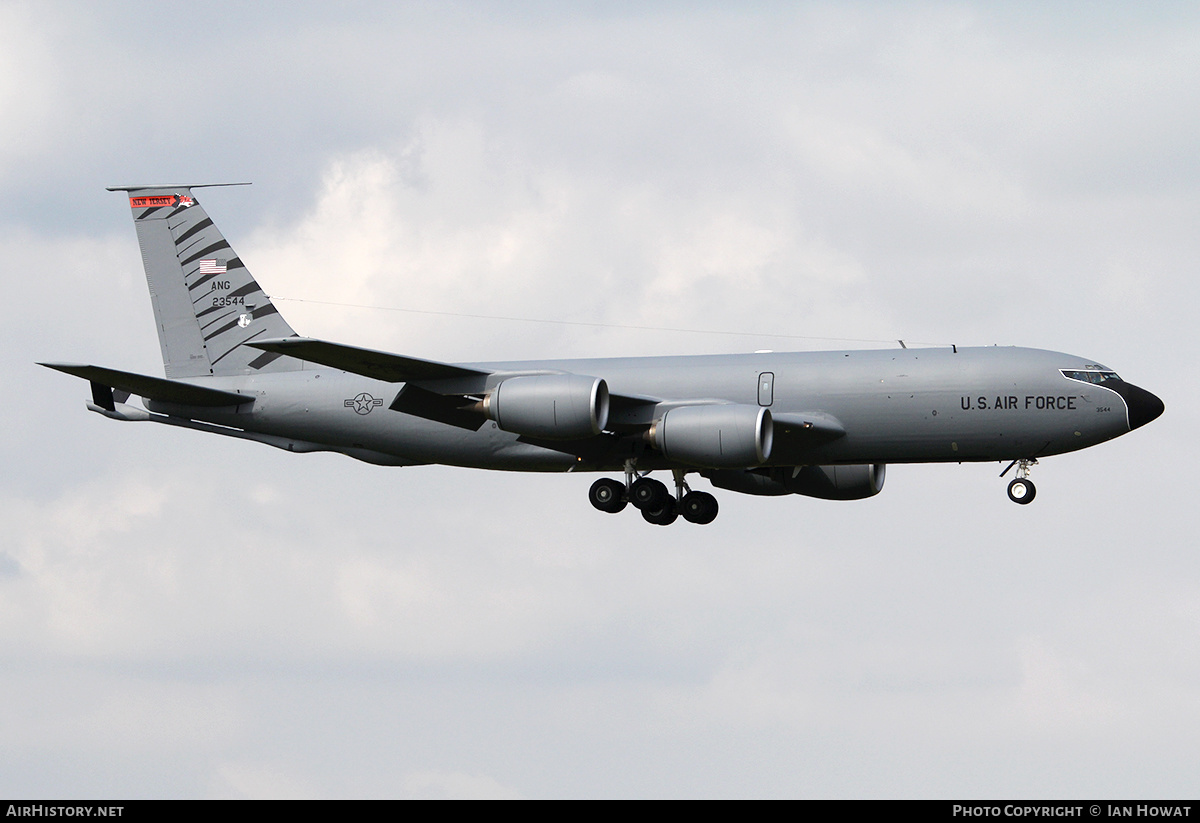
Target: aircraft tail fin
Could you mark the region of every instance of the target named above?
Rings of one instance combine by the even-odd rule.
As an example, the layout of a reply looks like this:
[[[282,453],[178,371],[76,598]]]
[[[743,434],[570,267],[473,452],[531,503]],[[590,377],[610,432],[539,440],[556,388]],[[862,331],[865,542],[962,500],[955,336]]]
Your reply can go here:
[[[122,191],[128,194],[152,301],[167,378],[248,374],[264,371],[283,371],[304,368],[300,361],[242,345],[257,338],[294,337],[294,333],[190,191],[200,185],[108,187],[110,191]]]

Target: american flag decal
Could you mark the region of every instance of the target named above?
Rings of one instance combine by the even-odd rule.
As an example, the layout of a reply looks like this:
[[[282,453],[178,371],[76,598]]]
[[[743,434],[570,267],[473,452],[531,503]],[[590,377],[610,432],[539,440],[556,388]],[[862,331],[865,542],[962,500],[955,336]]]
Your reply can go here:
[[[224,260],[208,259],[199,261],[199,274],[225,274],[227,271],[226,263]]]

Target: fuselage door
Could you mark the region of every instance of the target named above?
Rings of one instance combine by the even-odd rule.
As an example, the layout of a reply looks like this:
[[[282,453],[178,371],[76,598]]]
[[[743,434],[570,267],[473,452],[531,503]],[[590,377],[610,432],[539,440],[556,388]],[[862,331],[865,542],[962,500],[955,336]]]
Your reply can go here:
[[[764,372],[759,375],[758,382],[758,404],[765,407],[773,404],[773,388],[774,376],[772,372]]]

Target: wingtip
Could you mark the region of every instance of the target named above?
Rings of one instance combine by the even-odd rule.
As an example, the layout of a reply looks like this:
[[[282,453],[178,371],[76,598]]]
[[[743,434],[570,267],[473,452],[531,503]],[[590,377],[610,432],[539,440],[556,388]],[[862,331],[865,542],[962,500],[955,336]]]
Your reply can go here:
[[[307,342],[311,342],[312,338],[307,338],[295,336],[280,338],[269,338],[247,342],[242,344],[243,345],[265,351],[273,351]]]

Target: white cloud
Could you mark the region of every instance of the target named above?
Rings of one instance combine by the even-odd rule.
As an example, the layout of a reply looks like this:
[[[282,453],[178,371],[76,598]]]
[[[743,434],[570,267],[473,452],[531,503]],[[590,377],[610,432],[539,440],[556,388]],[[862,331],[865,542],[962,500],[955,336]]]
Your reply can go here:
[[[207,792],[208,798],[221,799],[254,799],[259,800],[282,799],[317,799],[324,795],[303,778],[292,775],[273,764],[260,764],[237,761],[220,763],[214,770]]]
[[[66,114],[60,87],[59,66],[55,60],[48,30],[29,4],[8,3],[0,8],[0,108],[5,114],[0,126],[0,175],[6,175],[37,152],[40,143]],[[54,22],[60,25],[64,22],[59,19]]]
[[[182,26],[184,10],[8,5],[0,13],[0,144],[7,186],[0,229],[4,376],[0,650],[6,669],[0,782],[11,794],[188,796],[917,795],[1006,792],[1172,794],[1195,773],[1197,591],[1189,512],[1197,393],[1185,361],[1196,312],[1195,21],[1128,9],[1116,23],[1054,9],[804,7],[585,14],[408,6],[359,18],[302,6],[288,19],[218,4],[211,11],[233,34],[184,49],[161,33]],[[87,384],[32,365],[57,358],[157,374],[159,354],[127,208],[100,185],[148,179],[245,179],[256,187],[199,194],[269,293],[312,300],[629,325],[1042,345],[1093,355],[1167,398],[1167,415],[1144,432],[1039,466],[1036,505],[1011,507],[993,466],[891,466],[884,495],[855,505],[721,495],[722,517],[710,527],[650,528],[631,512],[607,518],[586,505],[587,476],[512,476],[433,467],[387,470],[325,455],[300,456],[160,426],[122,426],[83,412]],[[788,342],[495,321],[280,302],[298,332],[444,360],[784,348]]]
[[[521,794],[491,777],[451,772],[421,771],[405,775],[402,781],[402,791],[401,796],[407,799],[521,799]]]

